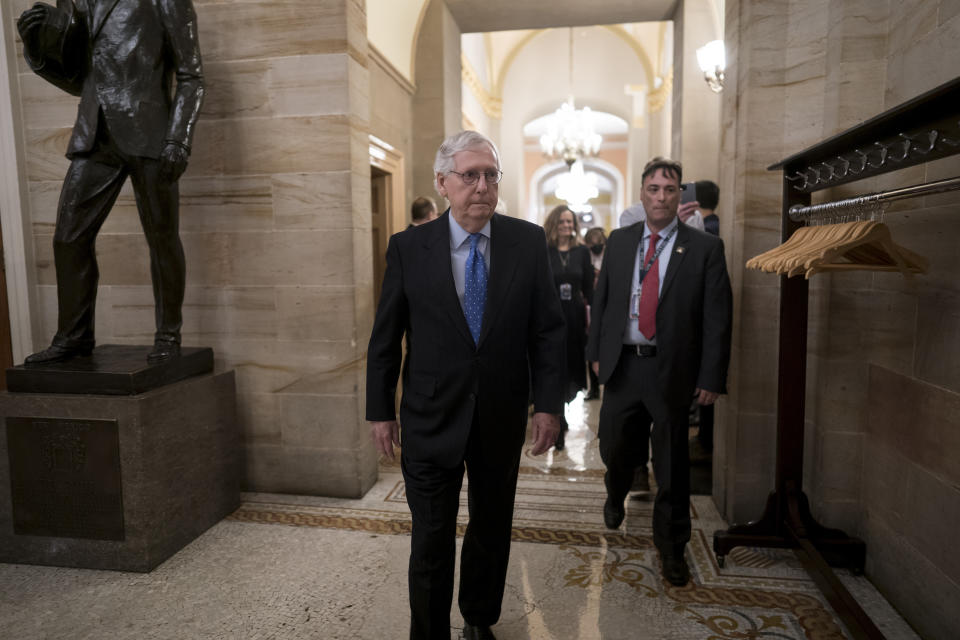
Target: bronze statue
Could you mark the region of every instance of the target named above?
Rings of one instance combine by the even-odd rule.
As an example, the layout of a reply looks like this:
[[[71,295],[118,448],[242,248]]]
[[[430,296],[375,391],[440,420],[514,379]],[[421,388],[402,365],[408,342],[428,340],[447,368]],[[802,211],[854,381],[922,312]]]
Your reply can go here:
[[[155,341],[147,361],[160,362],[180,355],[181,306],[185,287],[185,260],[179,237],[178,180],[186,168],[204,90],[196,17],[191,0],[57,0],[57,7],[39,2],[20,16],[17,26],[23,41],[25,58],[33,71],[55,85],[81,98],[77,118],[66,154],[71,163],[61,190],[54,240],[58,301],[58,330],[49,347],[26,358],[25,365],[47,364],[89,354],[94,346],[94,319],[98,273],[95,251],[95,239],[127,176],[131,177],[139,213],[149,249],[156,318]]]

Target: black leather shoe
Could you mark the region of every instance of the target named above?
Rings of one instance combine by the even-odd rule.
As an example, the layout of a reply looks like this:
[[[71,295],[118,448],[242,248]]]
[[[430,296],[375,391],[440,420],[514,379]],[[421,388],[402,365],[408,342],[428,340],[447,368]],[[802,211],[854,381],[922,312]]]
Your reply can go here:
[[[156,340],[153,349],[148,355],[147,358],[148,363],[155,364],[163,362],[180,356],[180,345],[175,342],[163,340]]]
[[[39,352],[33,354],[24,359],[24,364],[30,366],[39,366],[69,360],[76,357],[81,357],[88,356],[92,353],[93,345],[79,346],[67,346],[52,344],[51,346]]]
[[[494,634],[489,626],[478,626],[466,624],[463,630],[463,636],[465,640],[496,640]]]
[[[555,451],[562,451],[565,447],[565,431],[561,430],[555,441],[555,446],[554,444]]]
[[[662,574],[665,579],[674,586],[681,587],[685,586],[688,582],[690,578],[689,569],[682,552],[680,553],[661,553]]]
[[[619,504],[614,503],[608,495],[603,510],[604,523],[607,528],[612,529],[618,529],[625,518],[625,510],[622,502]]]

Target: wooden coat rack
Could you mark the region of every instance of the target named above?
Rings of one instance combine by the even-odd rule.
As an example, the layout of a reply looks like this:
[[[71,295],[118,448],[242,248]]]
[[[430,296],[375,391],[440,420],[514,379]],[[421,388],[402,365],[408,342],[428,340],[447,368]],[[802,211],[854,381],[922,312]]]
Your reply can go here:
[[[777,406],[776,487],[769,496],[761,519],[715,532],[713,546],[720,567],[730,550],[738,546],[794,548],[804,566],[855,638],[880,639],[884,637],[836,576],[830,566],[847,568],[859,573],[865,569],[866,543],[839,530],[822,527],[811,514],[807,497],[802,490],[808,306],[808,281],[803,275],[785,276],[780,278],[779,347]],[[782,213],[781,242],[786,242],[803,223],[791,218],[791,208],[809,208],[812,192],[960,153],[960,77],[949,82],[769,167],[782,172]]]

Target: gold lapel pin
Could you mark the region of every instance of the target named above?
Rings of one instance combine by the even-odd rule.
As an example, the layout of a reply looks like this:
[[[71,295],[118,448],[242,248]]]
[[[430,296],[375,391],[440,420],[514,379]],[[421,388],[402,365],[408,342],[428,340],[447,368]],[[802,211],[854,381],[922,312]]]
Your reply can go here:
[[[685,250],[685,247],[679,247],[675,249],[675,252],[679,254],[683,254]]]

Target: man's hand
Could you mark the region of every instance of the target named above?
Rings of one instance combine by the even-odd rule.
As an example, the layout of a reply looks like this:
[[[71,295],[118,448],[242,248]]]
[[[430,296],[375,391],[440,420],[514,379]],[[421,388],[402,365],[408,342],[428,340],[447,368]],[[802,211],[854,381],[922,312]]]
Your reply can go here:
[[[177,144],[168,142],[164,147],[161,153],[160,160],[160,176],[164,181],[172,183],[179,179],[187,167],[189,153],[185,148]]]
[[[595,375],[599,375],[599,361],[594,361],[590,363],[591,368],[593,371]]]
[[[542,412],[535,412],[532,418],[532,431],[533,445],[531,449],[531,454],[535,456],[539,455],[547,451],[555,443],[560,431],[560,423],[558,417],[553,414]]]
[[[695,392],[698,404],[704,406],[712,405],[718,398],[719,394],[717,393],[698,388]]]
[[[696,212],[700,205],[696,200],[691,202],[683,203],[679,205],[677,214],[682,222],[686,222]]]
[[[34,37],[40,27],[44,24],[53,8],[49,5],[41,3],[36,3],[31,8],[24,11],[20,16],[17,22],[17,28],[22,40],[25,41]]]
[[[370,427],[371,437],[378,451],[385,457],[392,461],[395,460],[394,446],[399,447],[400,443],[399,436],[399,423],[395,420],[389,421],[370,421]]]

